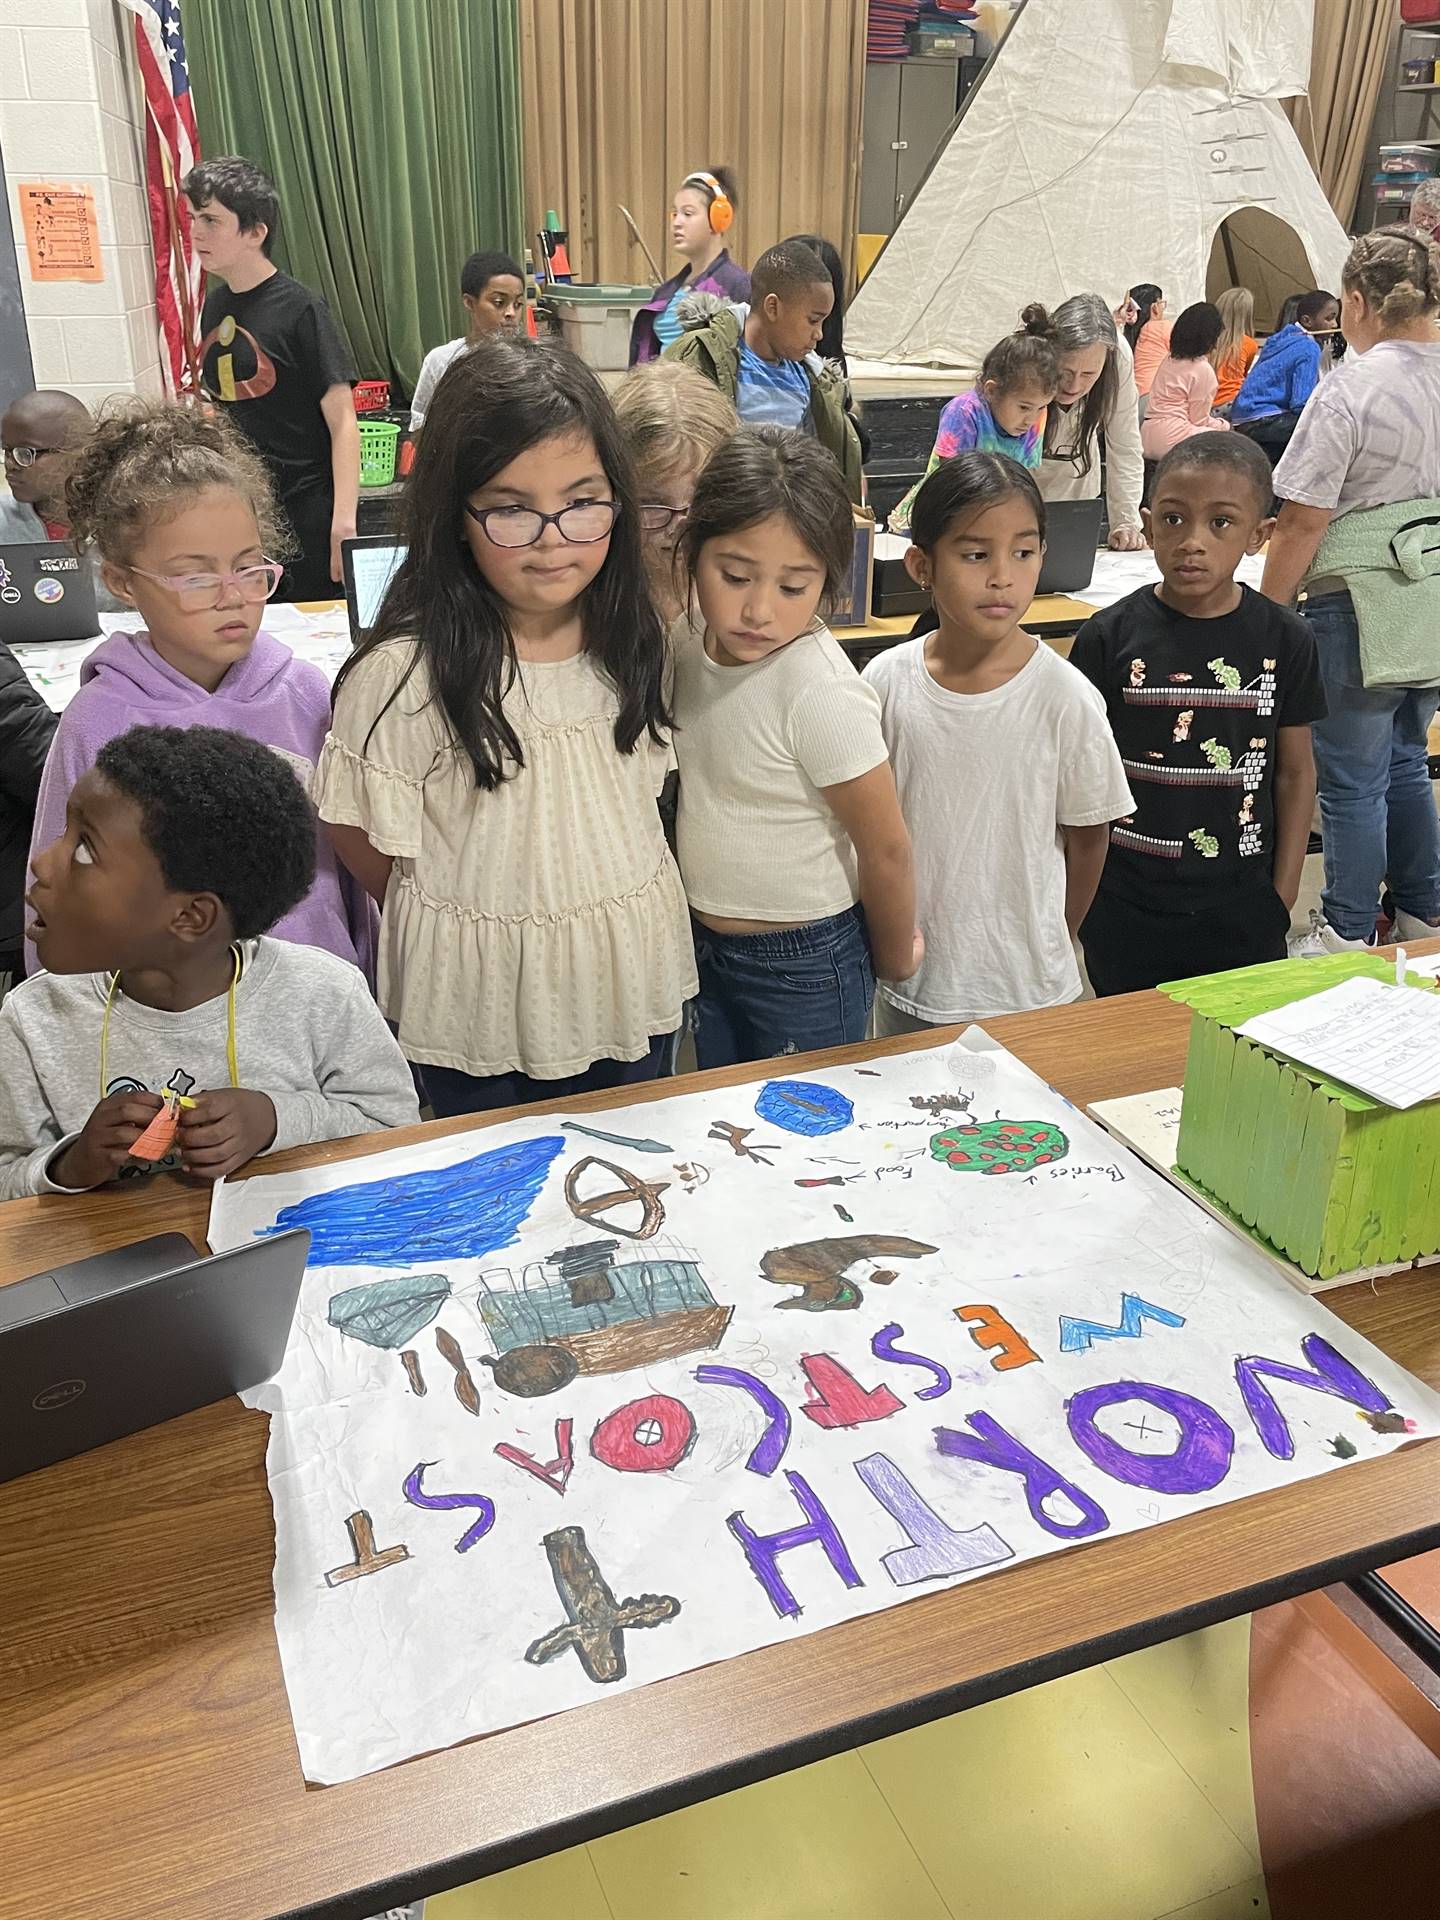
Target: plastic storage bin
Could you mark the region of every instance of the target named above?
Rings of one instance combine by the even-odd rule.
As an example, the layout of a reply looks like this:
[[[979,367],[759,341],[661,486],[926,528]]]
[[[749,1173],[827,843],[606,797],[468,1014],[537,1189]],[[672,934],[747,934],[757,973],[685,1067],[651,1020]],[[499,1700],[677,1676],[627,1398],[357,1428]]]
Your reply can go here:
[[[1381,146],[1379,152],[1380,173],[1424,178],[1434,175],[1440,162],[1440,152],[1427,145],[1412,143],[1389,143]]]
[[[359,422],[361,444],[360,485],[364,487],[378,487],[390,484],[395,476],[398,443],[401,429],[397,423],[362,418]]]
[[[357,380],[353,389],[354,406],[357,414],[381,412],[388,408],[390,399],[390,382],[378,379]]]
[[[570,285],[548,288],[543,301],[553,315],[565,344],[595,370],[623,370],[628,366],[630,337],[635,315],[651,299],[651,287],[592,285]]]
[[[1435,63],[1433,57],[1417,58],[1403,61],[1401,70],[1402,85],[1413,87],[1428,85],[1433,82]]]

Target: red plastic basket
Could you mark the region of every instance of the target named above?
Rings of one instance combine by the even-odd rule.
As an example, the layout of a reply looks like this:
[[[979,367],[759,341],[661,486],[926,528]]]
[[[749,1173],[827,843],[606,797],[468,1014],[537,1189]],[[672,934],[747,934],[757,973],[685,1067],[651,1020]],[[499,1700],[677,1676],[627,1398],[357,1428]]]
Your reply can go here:
[[[1440,0],[1402,0],[1401,11],[1402,21],[1408,25],[1423,25],[1440,24]]]
[[[355,410],[359,414],[381,411],[388,409],[390,396],[390,383],[385,380],[360,380],[354,385],[353,392]]]

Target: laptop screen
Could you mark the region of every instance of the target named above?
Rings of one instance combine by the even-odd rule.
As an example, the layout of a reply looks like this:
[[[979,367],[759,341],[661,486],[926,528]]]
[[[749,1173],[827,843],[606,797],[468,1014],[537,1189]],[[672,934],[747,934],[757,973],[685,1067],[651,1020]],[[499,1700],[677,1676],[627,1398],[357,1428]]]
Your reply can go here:
[[[353,629],[357,637],[374,625],[391,579],[403,561],[407,550],[404,545],[386,540],[358,539],[346,544],[347,574],[347,596]]]

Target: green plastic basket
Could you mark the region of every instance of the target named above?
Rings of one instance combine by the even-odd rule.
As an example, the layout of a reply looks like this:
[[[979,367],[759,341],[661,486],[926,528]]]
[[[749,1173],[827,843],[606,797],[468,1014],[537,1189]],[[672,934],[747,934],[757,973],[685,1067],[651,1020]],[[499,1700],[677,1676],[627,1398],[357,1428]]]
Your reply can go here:
[[[365,487],[378,487],[390,484],[395,477],[398,443],[401,429],[398,424],[386,421],[373,421],[362,418],[358,421],[361,441],[360,486]]]

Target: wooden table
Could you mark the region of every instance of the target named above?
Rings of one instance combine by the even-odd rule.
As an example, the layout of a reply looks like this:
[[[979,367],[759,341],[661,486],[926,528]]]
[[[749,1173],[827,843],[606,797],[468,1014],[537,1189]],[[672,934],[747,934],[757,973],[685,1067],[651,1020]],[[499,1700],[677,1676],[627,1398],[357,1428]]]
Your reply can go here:
[[[995,1574],[978,1581],[338,1786],[307,1790],[298,1766],[273,1631],[273,1526],[264,1468],[265,1420],[231,1400],[0,1489],[0,1920],[251,1920],[302,1913],[351,1920],[470,1879],[1440,1543],[1436,1448],[1430,1445]],[[994,1035],[1078,1104],[1179,1082],[1188,1016],[1157,994],[987,1021]],[[166,1176],[142,1190],[19,1201],[0,1208],[0,1280],[168,1228],[204,1238],[207,1195]],[[1433,1386],[1440,1387],[1440,1282],[1422,1271],[1325,1295],[1323,1304]],[[339,1159],[412,1137],[401,1133],[274,1156],[272,1167]],[[654,1086],[650,1097],[755,1077],[753,1066]],[[907,1050],[905,1039],[809,1058],[810,1066]],[[646,1096],[638,1089],[569,1103],[594,1109]]]

